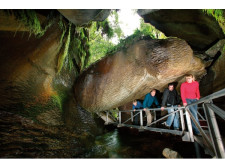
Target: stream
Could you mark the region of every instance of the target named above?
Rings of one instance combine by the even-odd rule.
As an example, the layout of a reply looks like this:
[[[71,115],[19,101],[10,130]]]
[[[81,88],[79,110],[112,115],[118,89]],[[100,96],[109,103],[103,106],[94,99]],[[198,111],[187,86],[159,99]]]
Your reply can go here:
[[[12,113],[0,111],[0,154],[0,158],[166,158],[162,155],[162,151],[166,148],[169,148],[179,153],[184,158],[196,158],[194,145],[190,142],[183,142],[180,136],[176,136],[169,134],[161,134],[148,131],[140,132],[136,129],[132,128],[126,128],[106,127],[103,133],[97,136],[88,138],[84,131],[83,134],[74,134],[63,128],[56,128],[52,129],[36,124],[31,120]],[[206,155],[202,155],[206,158],[211,158]]]
[[[88,158],[166,158],[162,154],[163,148],[169,148],[176,151],[184,158],[196,158],[195,149],[193,143],[187,142],[182,142],[180,137],[167,134],[166,135],[162,135],[158,133],[143,132],[139,132],[135,129],[131,130],[125,128],[121,129],[115,129],[108,132],[102,135],[96,137],[94,146],[81,157]]]

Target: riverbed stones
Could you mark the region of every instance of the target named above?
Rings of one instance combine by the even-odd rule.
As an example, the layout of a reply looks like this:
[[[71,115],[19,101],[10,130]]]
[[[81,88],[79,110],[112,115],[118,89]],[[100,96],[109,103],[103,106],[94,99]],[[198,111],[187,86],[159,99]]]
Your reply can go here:
[[[168,148],[165,148],[162,153],[164,157],[174,159],[178,158],[182,158],[179,153]]]
[[[169,82],[181,81],[186,73],[193,73],[198,77],[205,73],[204,65],[201,59],[193,56],[193,52],[189,45],[183,40],[176,38],[170,38],[162,40],[140,40],[131,45],[126,49],[121,50],[111,55],[109,55],[91,66],[78,77],[74,84],[75,99],[79,105],[89,111],[94,112],[102,111],[118,107],[134,100],[142,97],[154,88],[162,92]]]

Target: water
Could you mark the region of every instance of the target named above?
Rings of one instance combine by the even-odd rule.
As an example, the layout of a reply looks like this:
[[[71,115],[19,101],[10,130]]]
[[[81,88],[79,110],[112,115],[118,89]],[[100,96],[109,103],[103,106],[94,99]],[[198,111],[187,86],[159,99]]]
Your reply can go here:
[[[51,129],[35,123],[31,120],[12,113],[0,111],[0,148],[1,146],[0,154],[0,158],[164,158],[162,152],[165,148],[169,148],[179,153],[183,158],[196,158],[194,146],[192,142],[182,142],[181,137],[168,134],[163,134],[146,131],[144,132],[140,132],[136,129],[124,128],[116,129],[118,128],[108,128],[105,133],[96,137],[92,136],[90,137],[86,136],[86,131],[82,134],[71,133],[64,128],[57,128]]]
[[[114,129],[114,130],[108,132],[100,136],[96,137],[94,145],[91,149],[87,151],[83,157],[88,158],[164,158],[162,152],[164,148],[169,148],[176,151],[181,154],[182,157],[187,158],[195,158],[195,150],[193,144],[189,142],[182,142],[180,137],[167,134],[168,135],[162,135],[158,133],[148,133],[144,132],[138,133],[138,131],[134,129],[132,130],[127,129],[123,130]]]

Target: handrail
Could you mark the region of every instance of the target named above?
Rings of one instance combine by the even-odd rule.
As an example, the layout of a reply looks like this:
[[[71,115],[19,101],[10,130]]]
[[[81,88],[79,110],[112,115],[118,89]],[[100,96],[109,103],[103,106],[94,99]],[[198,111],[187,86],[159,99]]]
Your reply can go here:
[[[162,120],[175,113],[179,111],[180,110],[175,110],[177,111],[174,111],[168,114],[153,122],[148,126],[150,126]]]
[[[200,99],[193,103],[186,105],[188,106],[172,107],[167,107],[163,109],[165,110],[174,109],[174,111],[164,116],[157,120],[153,119],[156,120],[149,125],[150,126],[166,118],[171,115],[180,111],[180,115],[184,116],[183,114],[183,110],[185,110],[186,120],[188,128],[188,134],[184,135],[186,137],[190,136],[188,141],[194,142],[192,127],[191,120],[192,120],[202,136],[208,149],[214,153],[218,158],[225,158],[225,155],[223,143],[221,137],[217,123],[214,112],[215,113],[220,117],[225,120],[225,111],[214,105],[212,100],[220,97],[225,96],[225,89],[223,89],[219,91]],[[211,138],[209,138],[205,131],[202,129],[200,125],[194,117],[190,110],[190,106],[201,104],[202,103],[206,119],[197,111],[197,115],[198,115],[203,119],[207,121],[210,135]],[[139,128],[143,129],[143,118],[142,113],[145,109],[138,109],[134,111],[137,112],[133,117],[133,114],[134,110],[131,110],[119,111],[119,124],[123,124],[130,120],[131,120],[136,116],[140,114],[140,119],[141,127]],[[125,122],[121,123],[121,113],[123,112],[130,112],[131,114],[131,118],[127,119]],[[146,108],[147,110],[154,111],[154,113],[158,111],[161,111],[161,108]],[[182,118],[183,121],[182,126],[182,130],[184,133],[185,126],[184,119]],[[149,126],[145,126],[146,129]]]
[[[128,119],[121,124],[124,124],[128,121],[132,119],[133,118],[130,118]],[[138,113],[139,115],[141,110],[139,111],[138,109],[139,112],[132,117],[134,117],[138,115]]]
[[[181,107],[168,107],[164,108],[164,110],[173,109],[175,108],[179,110],[182,109],[186,108],[183,106],[179,106]],[[161,111],[161,108],[145,108],[148,110]],[[122,111],[119,112],[133,112],[135,111],[133,110],[126,110]],[[140,110],[144,111],[144,109],[139,109],[135,110],[136,111],[140,111]]]
[[[186,108],[190,106],[192,106],[198,104],[203,103],[207,101],[215,99],[220,97],[225,96],[225,89],[223,89],[219,91],[205,97],[200,99],[197,101],[193,103],[187,105]]]
[[[112,115],[112,112],[107,110],[108,111],[104,111],[109,114],[110,117],[111,115],[111,119],[115,122],[116,122],[116,118]]]
[[[206,134],[205,135],[204,131],[199,124],[198,124],[193,115],[190,111],[188,107],[186,111],[189,113],[190,117],[193,121],[196,126],[201,134],[208,144],[210,148],[210,150],[214,151],[213,150],[213,146]]]

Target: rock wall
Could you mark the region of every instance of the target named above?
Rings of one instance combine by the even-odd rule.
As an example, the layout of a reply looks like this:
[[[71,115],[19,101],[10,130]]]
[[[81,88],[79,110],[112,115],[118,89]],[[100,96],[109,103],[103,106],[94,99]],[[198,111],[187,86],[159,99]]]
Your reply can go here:
[[[58,9],[59,12],[63,15],[70,21],[76,25],[82,25],[87,24],[91,21],[104,21],[109,15],[111,10],[109,9]]]
[[[211,57],[215,59],[214,60],[211,65],[212,66],[208,67],[208,72],[206,76],[201,80],[200,85],[200,90],[203,96],[205,96],[220,90],[225,88],[225,75],[224,71],[225,63],[225,40],[221,40],[213,46],[208,50],[205,53]]]
[[[205,73],[204,64],[200,59],[193,56],[193,52],[189,45],[183,40],[176,38],[171,38],[164,40],[141,40],[133,44],[126,49],[120,51],[112,55],[106,57],[90,67],[79,76],[75,82],[74,86],[75,98],[79,105],[89,111],[95,112],[115,108],[130,102],[134,99],[141,98],[152,89],[154,88],[162,91],[169,82],[180,81],[186,73],[194,73],[197,77],[202,75]]]
[[[13,16],[7,15],[0,9],[0,95],[0,134],[1,138],[0,143],[1,150],[0,157],[12,158],[17,157],[28,157],[26,158],[47,157],[81,157],[84,152],[93,142],[95,136],[103,131],[101,126],[105,123],[99,123],[95,116],[88,112],[79,108],[74,100],[72,88],[75,79],[77,75],[74,67],[70,68],[65,60],[63,63],[63,68],[59,72],[59,61],[65,50],[68,35],[68,31],[59,26],[59,19],[55,18],[54,22],[40,38],[30,33],[30,29],[24,24],[19,21]],[[64,26],[69,25],[67,20],[63,20]]]
[[[185,40],[191,46],[193,50],[206,50],[209,48],[219,40],[224,38],[225,36],[218,22],[213,17],[208,15],[201,10],[192,9],[194,10],[186,9],[171,9],[167,10],[138,10],[139,15],[146,21],[144,22],[150,23],[167,36],[172,36],[180,38]]]
[[[60,38],[62,32],[54,25],[41,39],[37,39],[33,36],[29,37],[28,33],[17,32],[16,36],[14,32],[0,31],[0,38],[1,44],[0,53],[0,73],[1,87],[0,92],[2,96],[0,104],[1,107],[6,106],[6,107],[13,106],[16,108],[22,103],[25,103],[24,106],[33,104],[38,103],[44,103],[47,101],[48,97],[54,94],[51,84],[54,76],[56,75],[56,63],[59,51],[61,47],[59,43]]]
[[[76,75],[74,68],[70,69],[64,61],[64,67],[59,73],[58,70],[59,59],[65,48],[66,38],[61,37],[67,37],[68,31],[63,35],[63,29],[59,26],[57,18],[55,20],[56,22],[47,30],[43,36],[39,38],[35,36],[28,31],[30,29],[20,29],[16,33],[15,28],[20,22],[13,16],[7,15],[0,10],[0,21],[4,21],[8,18],[10,24],[3,23],[5,29],[0,29],[0,82],[1,80],[0,91],[1,96],[0,101],[0,110],[16,113],[24,117],[29,118],[38,123],[49,126],[69,126],[72,130],[83,131],[91,131],[95,132],[97,128],[94,119],[90,113],[87,114],[91,117],[86,118],[92,122],[87,123],[82,119],[82,115],[75,115],[80,122],[73,122],[74,118],[71,117],[70,113],[82,113],[78,110],[74,111],[70,108],[64,107],[69,103],[69,107],[76,107],[76,103],[72,100],[74,99],[72,88]],[[65,19],[63,22],[66,23]]]

